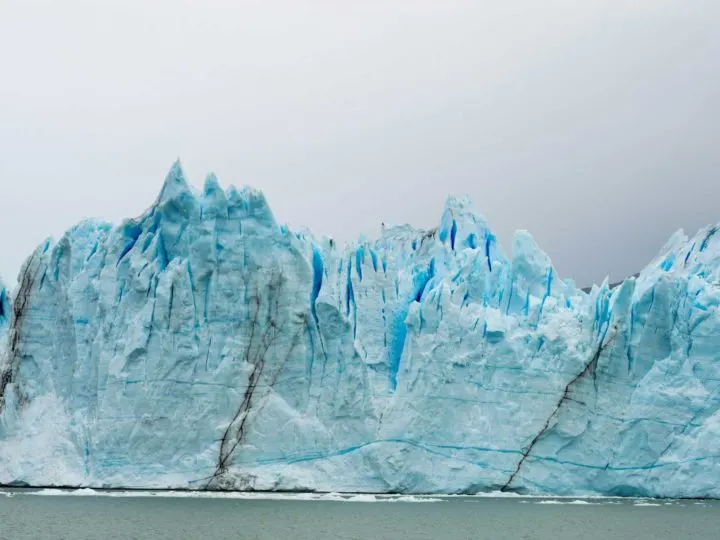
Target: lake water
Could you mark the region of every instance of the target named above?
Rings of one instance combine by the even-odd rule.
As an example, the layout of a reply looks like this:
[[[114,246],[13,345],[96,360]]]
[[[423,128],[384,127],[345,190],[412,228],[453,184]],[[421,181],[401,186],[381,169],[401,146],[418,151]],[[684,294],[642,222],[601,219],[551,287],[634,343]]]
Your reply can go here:
[[[477,539],[547,540],[580,539],[588,540],[645,539],[720,539],[720,501],[674,501],[602,499],[546,499],[511,497],[392,497],[319,495],[255,495],[243,494],[192,496],[183,493],[115,492],[100,494],[85,489],[79,492],[0,490],[0,538],[16,540],[33,539],[205,539],[214,538],[291,540],[320,539]]]

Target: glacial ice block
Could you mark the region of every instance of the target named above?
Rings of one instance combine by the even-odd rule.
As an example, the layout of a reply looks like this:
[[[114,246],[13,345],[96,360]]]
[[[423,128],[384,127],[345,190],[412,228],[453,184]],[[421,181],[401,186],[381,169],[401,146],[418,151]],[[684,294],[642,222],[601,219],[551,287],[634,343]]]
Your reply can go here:
[[[0,336],[3,336],[7,328],[9,321],[11,309],[10,298],[10,293],[0,277]]]
[[[297,490],[425,493],[472,493],[497,490],[544,494],[597,494],[690,497],[720,496],[720,422],[718,386],[720,379],[720,239],[717,227],[704,229],[691,239],[678,232],[640,275],[611,290],[607,282],[586,293],[562,278],[528,232],[518,231],[506,256],[489,226],[465,198],[449,198],[437,229],[424,231],[405,226],[383,228],[380,238],[338,247],[333,241],[278,224],[261,192],[248,188],[223,190],[211,174],[200,193],[192,191],[178,163],[168,175],[157,200],[143,215],[117,225],[85,220],[56,242],[43,242],[22,267],[12,301],[7,291],[0,302],[0,484],[193,489]]]

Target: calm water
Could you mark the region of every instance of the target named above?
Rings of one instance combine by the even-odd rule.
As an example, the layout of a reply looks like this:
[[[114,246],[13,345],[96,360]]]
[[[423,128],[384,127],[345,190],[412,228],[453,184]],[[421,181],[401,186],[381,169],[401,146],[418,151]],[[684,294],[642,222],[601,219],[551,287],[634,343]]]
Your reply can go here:
[[[174,497],[146,494],[103,496],[80,496],[48,491],[43,496],[19,491],[0,491],[0,539],[184,539],[203,538],[266,539],[442,539],[536,539],[541,540],[592,539],[720,539],[720,501],[574,500],[457,497],[419,501],[413,497],[378,501],[368,495],[349,500],[305,500],[290,496],[277,500],[264,498]]]

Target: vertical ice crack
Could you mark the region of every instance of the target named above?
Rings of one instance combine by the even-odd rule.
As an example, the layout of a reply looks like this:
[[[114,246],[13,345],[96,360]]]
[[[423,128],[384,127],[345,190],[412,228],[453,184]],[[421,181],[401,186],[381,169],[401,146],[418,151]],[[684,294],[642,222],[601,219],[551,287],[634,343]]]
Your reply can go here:
[[[596,351],[580,373],[571,380],[565,387],[562,396],[553,409],[541,428],[530,442],[525,449],[521,451],[522,456],[518,462],[515,469],[501,489],[502,492],[511,491],[511,485],[522,468],[527,459],[536,445],[547,432],[553,419],[558,415],[560,410],[565,403],[569,401],[577,401],[570,397],[571,388],[582,379],[589,375],[593,376],[593,384],[597,393],[596,370],[597,364],[601,355],[607,348],[613,340],[617,333],[613,333],[604,343],[602,337]]]
[[[245,362],[252,366],[241,402],[221,438],[217,464],[214,473],[209,479],[205,487],[210,489],[225,474],[236,450],[244,443],[250,415],[258,399],[256,395],[262,377],[267,374],[267,353],[276,342],[276,339],[284,334],[288,320],[280,321],[280,303],[282,287],[285,279],[281,272],[275,272],[270,280],[267,298],[267,312],[262,316],[263,304],[261,300],[260,291],[256,288],[250,302],[253,307],[249,322],[250,326],[248,342],[244,356]],[[300,328],[294,334],[284,359],[275,369],[267,384],[267,388],[272,388],[297,344],[304,328]]]
[[[4,409],[5,401],[5,394],[7,387],[16,377],[21,356],[19,351],[22,331],[27,310],[33,288],[42,265],[35,261],[39,250],[35,250],[23,269],[20,284],[12,306],[12,318],[9,330],[9,344],[7,362],[0,373],[0,413]]]

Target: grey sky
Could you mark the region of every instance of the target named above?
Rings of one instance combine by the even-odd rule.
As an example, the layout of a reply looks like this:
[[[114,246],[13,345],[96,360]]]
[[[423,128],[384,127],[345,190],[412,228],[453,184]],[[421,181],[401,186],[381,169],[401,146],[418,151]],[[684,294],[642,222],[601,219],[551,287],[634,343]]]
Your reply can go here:
[[[201,186],[205,173],[214,170],[223,184],[249,184],[264,190],[278,220],[345,240],[378,233],[380,222],[436,226],[447,194],[469,194],[499,236],[506,253],[513,230],[526,227],[552,257],[560,273],[584,285],[610,274],[617,279],[642,268],[677,227],[691,234],[707,223],[720,221],[720,3],[716,0],[532,0],[501,2],[459,1],[172,1],[125,0],[121,2],[0,0],[0,275],[13,282],[22,260],[48,235],[57,236],[84,216],[103,217],[115,221],[141,213],[154,199],[171,164],[179,155],[192,182]]]

